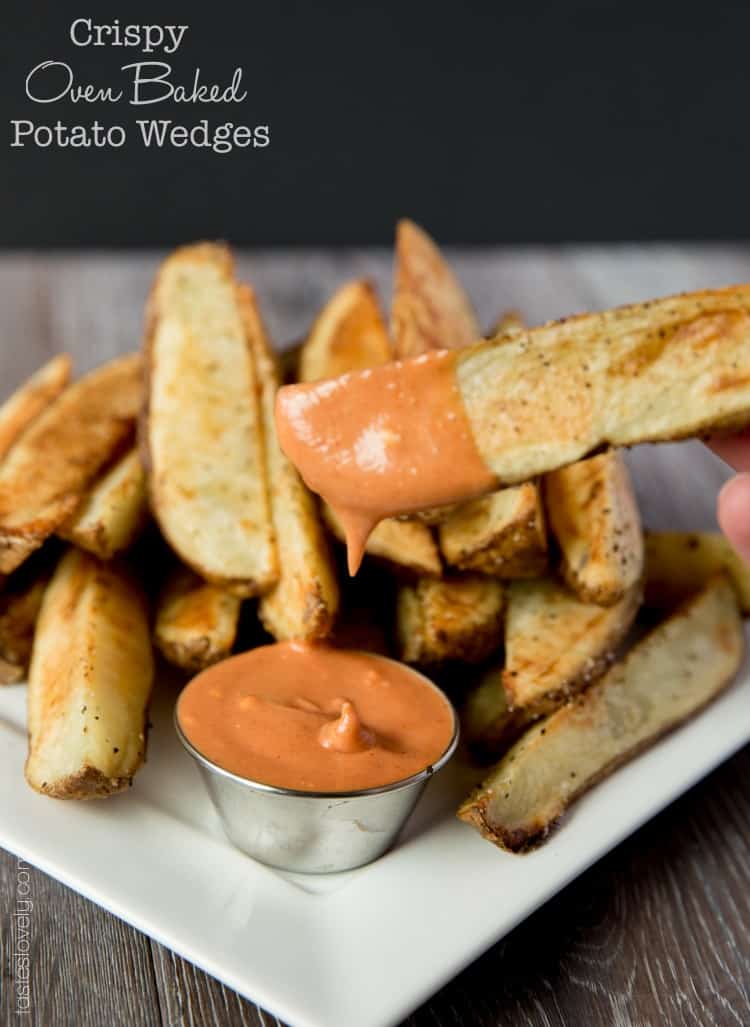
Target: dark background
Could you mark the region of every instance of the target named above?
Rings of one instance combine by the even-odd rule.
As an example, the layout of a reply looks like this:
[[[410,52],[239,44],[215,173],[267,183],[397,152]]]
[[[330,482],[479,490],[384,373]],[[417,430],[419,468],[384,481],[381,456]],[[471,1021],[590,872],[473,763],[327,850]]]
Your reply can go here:
[[[422,222],[444,243],[727,238],[750,237],[748,103],[750,6],[670,6],[573,0],[565,4],[422,3],[340,4],[313,2],[83,3],[3,1],[0,101],[5,139],[0,162],[0,246],[164,245],[207,235],[251,245],[390,243],[395,219],[405,213]],[[122,63],[163,58],[174,65],[173,81],[189,83],[198,64],[206,81],[228,82],[236,65],[244,67],[247,101],[226,107],[162,104],[135,109],[123,104],[33,104],[24,97],[24,77],[38,62],[53,59],[70,62],[79,83],[118,85]],[[219,156],[207,150],[143,150],[133,122],[136,117],[168,117],[189,125],[197,118],[271,125],[271,147]],[[75,48],[67,36],[72,19],[91,15],[98,22],[190,24],[181,49],[170,58],[123,48]],[[94,120],[130,125],[128,146],[120,150],[10,149],[10,118],[28,118],[38,123],[88,124]]]

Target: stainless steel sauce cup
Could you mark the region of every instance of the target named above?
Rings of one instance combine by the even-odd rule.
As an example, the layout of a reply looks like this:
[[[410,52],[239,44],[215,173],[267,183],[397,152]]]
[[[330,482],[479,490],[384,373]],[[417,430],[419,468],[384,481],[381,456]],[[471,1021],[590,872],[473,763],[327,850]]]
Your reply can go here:
[[[454,729],[450,743],[438,760],[411,777],[379,787],[349,792],[312,792],[272,786],[239,776],[224,769],[197,750],[186,737],[179,724],[176,707],[174,720],[178,738],[197,764],[227,836],[239,849],[260,862],[289,871],[320,874],[353,869],[377,859],[391,847],[416,805],[429,779],[447,763],[455,751],[459,736],[458,718],[452,709]],[[428,686],[440,691],[430,680],[418,674]]]

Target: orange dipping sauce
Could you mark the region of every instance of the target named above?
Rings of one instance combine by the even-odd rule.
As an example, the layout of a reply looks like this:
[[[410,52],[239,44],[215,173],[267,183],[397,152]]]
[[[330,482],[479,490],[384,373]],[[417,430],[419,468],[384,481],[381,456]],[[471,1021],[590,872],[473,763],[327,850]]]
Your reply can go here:
[[[178,700],[177,719],[184,736],[202,755],[225,770],[263,784],[304,791],[347,792],[387,785],[413,776],[439,760],[451,742],[456,724],[453,710],[445,696],[423,677],[402,664],[369,653],[345,651],[299,642],[284,642],[258,648],[223,661],[199,674],[185,687]]]

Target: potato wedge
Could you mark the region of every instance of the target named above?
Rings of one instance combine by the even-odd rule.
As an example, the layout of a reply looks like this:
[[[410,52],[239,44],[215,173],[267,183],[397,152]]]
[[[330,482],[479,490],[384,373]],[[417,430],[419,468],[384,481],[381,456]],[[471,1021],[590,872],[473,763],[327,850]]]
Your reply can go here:
[[[142,361],[140,355],[133,354],[117,359],[97,369],[67,388],[33,421],[0,465],[0,573],[11,573],[37,547],[70,517],[101,470],[131,440],[142,397]]]
[[[434,349],[459,348],[476,341],[482,334],[469,298],[433,240],[411,220],[403,219],[397,223],[394,289],[391,322],[395,356],[400,359],[416,356]]]
[[[744,647],[744,635],[736,598],[728,578],[720,575],[639,643],[597,683],[575,700],[530,728],[497,765],[484,782],[462,805],[457,815],[498,846],[518,853],[542,844],[572,802],[609,773],[705,706],[730,682],[740,666]]]
[[[380,365],[391,359],[391,343],[372,288],[368,283],[359,281],[345,286],[334,295],[317,319],[303,347],[300,362],[300,381],[313,381],[334,377],[352,371]],[[392,519],[380,523],[368,540],[365,553],[388,562],[397,569],[404,568],[411,572],[439,576],[442,568],[435,540],[427,527],[416,522]],[[338,541],[344,541],[344,534],[338,516],[327,504],[322,504],[322,514],[325,522]]]
[[[299,475],[278,444],[274,413],[276,393],[280,383],[279,370],[260,316],[254,294],[248,286],[239,286],[237,291],[246,334],[254,357],[260,388],[260,402],[265,444],[265,461],[279,561],[278,583],[259,601],[258,612],[263,626],[278,640],[292,639],[311,640],[323,638],[330,634],[339,605],[339,590],[331,554],[318,514],[316,502]]]
[[[509,309],[500,314],[492,326],[488,334],[487,338],[493,338],[499,335],[515,335],[520,334],[527,330],[527,326],[525,320],[519,310],[513,309]]]
[[[513,710],[509,707],[502,679],[502,668],[495,667],[486,671],[474,687],[468,693],[461,712],[462,735],[473,755],[481,761],[496,760],[536,717],[532,710],[522,708]]]
[[[391,344],[374,289],[367,281],[353,281],[340,288],[329,301],[318,316],[302,348],[299,361],[298,377],[300,381],[308,382],[337,377],[350,371],[367,369],[387,362],[392,359]]]
[[[400,658],[406,662],[427,665],[459,660],[469,663],[479,663],[501,645],[504,602],[504,588],[499,581],[475,575],[464,575],[441,580],[421,578],[414,584],[405,584],[399,588],[396,605],[396,630]]]
[[[138,449],[133,448],[120,458],[92,485],[72,517],[58,529],[57,535],[77,545],[103,560],[107,560],[129,548],[135,541],[146,522],[148,514],[146,478]]]
[[[227,590],[206,582],[188,568],[179,567],[170,574],[157,603],[153,641],[169,662],[185,670],[196,672],[230,655],[237,635],[241,603],[240,598]]]
[[[505,646],[506,658],[503,681],[510,709],[528,709],[535,717],[550,712],[603,673],[635,620],[640,605],[641,591],[637,584],[615,604],[608,607],[583,602],[565,586],[551,578],[513,582],[508,586],[505,625]]]
[[[739,428],[750,421],[750,284],[731,288],[697,292],[592,314],[579,315],[524,332],[512,340],[502,336],[456,354],[458,384],[480,454],[503,484],[517,484],[571,463],[608,444],[618,446],[685,438],[723,429]]]
[[[14,443],[37,416],[57,398],[69,382],[72,365],[70,357],[65,353],[53,358],[33,375],[7,400],[0,407],[0,460],[6,455]]]
[[[657,608],[673,606],[704,585],[716,573],[723,570],[728,574],[735,588],[742,612],[746,616],[750,615],[750,568],[733,549],[724,535],[718,532],[647,532],[645,540],[646,563],[645,594],[645,605]]]
[[[0,684],[15,683],[27,679],[35,628],[44,595],[54,568],[54,560],[50,559],[46,551],[41,551],[27,561],[9,578],[0,594]]]
[[[29,752],[25,770],[26,778],[33,789],[55,798],[100,798],[128,787],[144,759],[146,743],[146,713],[154,672],[147,611],[144,597],[125,570],[112,563],[102,563],[80,550],[72,549],[62,559],[45,594],[35,636],[29,678],[28,701]]]
[[[456,508],[439,527],[440,548],[446,561],[459,569],[475,571],[504,579],[535,577],[543,573],[547,565],[547,541],[544,511],[539,488],[534,482],[503,489]]]
[[[391,519],[382,520],[373,531],[368,539],[365,550],[367,554],[388,564],[396,571],[405,571],[411,574],[440,577],[442,573],[442,566],[436,543],[428,527],[418,521]],[[341,542],[345,541],[344,531],[336,512],[326,503],[321,504],[322,517],[332,534]]]
[[[616,451],[609,451],[548,474],[544,480],[544,492],[550,527],[559,544],[562,556],[561,573],[568,585],[583,601],[607,605],[618,601],[643,575],[644,547],[640,516],[629,473],[621,454]]]
[[[242,596],[258,595],[271,588],[278,576],[278,561],[274,542],[264,458],[256,372],[237,297],[232,258],[226,246],[199,244],[178,249],[165,261],[157,275],[149,303],[145,345],[148,391],[141,432],[152,509],[166,539],[181,559],[207,581],[236,590]]]

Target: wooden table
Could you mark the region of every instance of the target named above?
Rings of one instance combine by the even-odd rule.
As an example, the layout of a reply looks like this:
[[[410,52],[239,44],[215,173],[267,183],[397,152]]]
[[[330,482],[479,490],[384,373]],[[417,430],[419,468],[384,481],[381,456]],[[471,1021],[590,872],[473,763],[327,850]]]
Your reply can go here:
[[[450,1027],[646,1025],[746,1025],[750,1021],[750,749],[746,749],[610,854],[454,980],[407,1021],[409,1027]],[[43,1027],[114,1027],[268,1025],[278,1021],[114,917],[42,874],[33,870],[34,926],[31,954],[36,986],[29,1023]],[[139,344],[143,304],[159,254],[119,256],[97,253],[54,256],[10,255],[0,258],[0,307],[3,316],[0,349],[0,397],[55,351],[68,350],[81,370]],[[684,289],[750,280],[750,247],[618,247],[617,248],[497,249],[456,253],[456,263],[487,325],[508,306],[519,307],[531,322]],[[326,296],[345,279],[367,275],[389,294],[390,255],[382,251],[342,251],[335,253],[256,253],[240,259],[240,270],[257,288],[271,331],[279,344],[300,338]],[[11,907],[17,860],[0,850],[0,943],[3,951],[0,1023],[15,1024],[12,970],[8,964]]]

